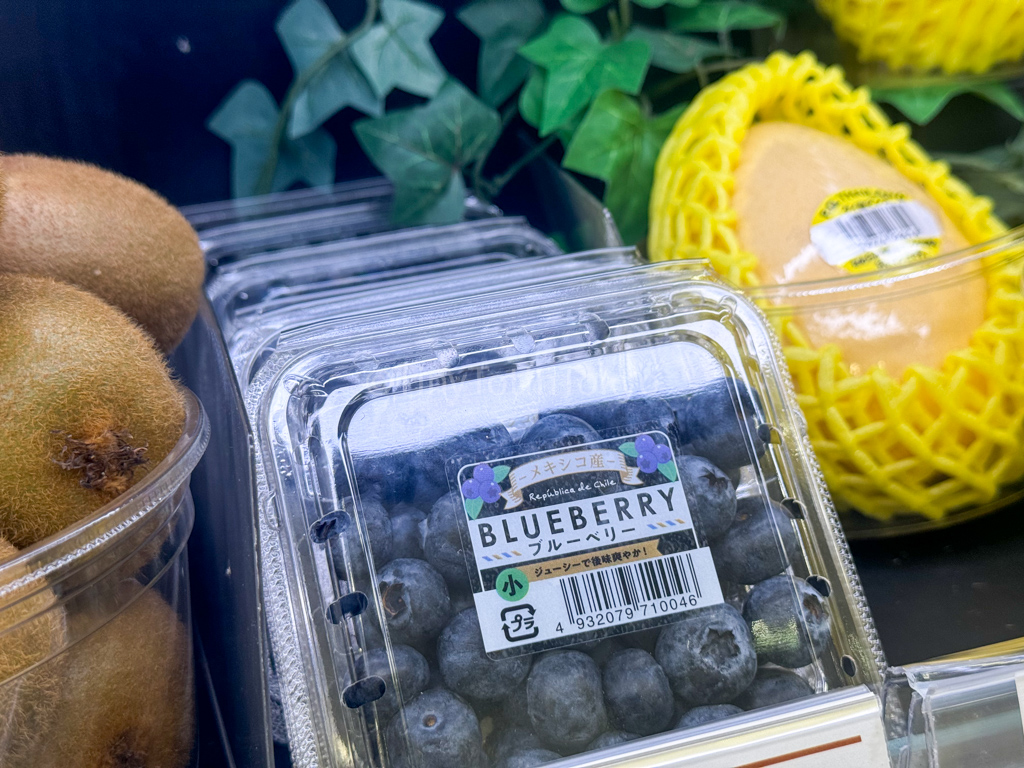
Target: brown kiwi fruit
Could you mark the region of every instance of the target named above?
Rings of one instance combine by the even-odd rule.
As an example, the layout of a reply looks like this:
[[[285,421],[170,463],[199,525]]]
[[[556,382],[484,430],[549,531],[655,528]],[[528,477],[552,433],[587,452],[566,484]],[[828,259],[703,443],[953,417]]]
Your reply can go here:
[[[62,682],[63,658],[57,655],[65,644],[66,632],[63,608],[56,606],[52,591],[34,582],[22,589],[16,589],[0,598],[0,765],[22,765],[34,754],[49,728],[54,716]],[[0,538],[0,564],[18,555],[18,549]],[[0,589],[26,575],[27,569],[17,568],[14,573],[5,573],[0,584]]]
[[[26,547],[82,519],[138,482],[170,452],[179,439],[184,421],[184,397],[149,337],[125,315],[89,293],[53,280],[0,274],[0,445],[5,446],[0,466],[0,534],[18,547]]]
[[[124,177],[89,164],[31,155],[12,154],[0,156],[0,173],[6,180],[7,193],[0,233],[0,271],[51,277],[91,291],[133,318],[155,338],[161,350],[170,351],[180,342],[196,314],[205,268],[196,233],[180,213],[152,190]]]
[[[147,590],[119,614],[67,650],[63,671],[62,692],[53,723],[33,766],[80,766],[84,768],[183,768],[188,765],[194,738],[194,696],[190,639],[185,626],[172,608],[153,590]],[[103,616],[72,612],[69,618],[73,633],[79,621],[88,629]]]

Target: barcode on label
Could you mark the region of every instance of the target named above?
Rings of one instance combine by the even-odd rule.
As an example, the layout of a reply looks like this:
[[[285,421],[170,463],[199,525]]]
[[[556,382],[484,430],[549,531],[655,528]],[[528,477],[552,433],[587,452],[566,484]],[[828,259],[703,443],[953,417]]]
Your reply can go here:
[[[572,623],[580,617],[620,608],[633,608],[659,599],[689,595],[701,598],[701,588],[691,553],[682,553],[594,571],[561,579],[561,588],[567,614]]]
[[[814,225],[810,229],[811,240],[825,261],[834,266],[840,266],[865,253],[881,248],[893,248],[895,244],[915,242],[922,238],[936,238],[941,236],[941,230],[936,219],[928,209],[916,201],[901,200],[887,202],[842,214]],[[906,248],[898,248],[883,260],[896,259],[897,264],[903,257]],[[919,246],[912,246],[915,253]]]
[[[846,214],[835,219],[835,224],[846,237],[853,241],[866,245],[873,244],[883,244],[893,240],[920,237],[921,231],[914,219],[899,205],[881,205]]]

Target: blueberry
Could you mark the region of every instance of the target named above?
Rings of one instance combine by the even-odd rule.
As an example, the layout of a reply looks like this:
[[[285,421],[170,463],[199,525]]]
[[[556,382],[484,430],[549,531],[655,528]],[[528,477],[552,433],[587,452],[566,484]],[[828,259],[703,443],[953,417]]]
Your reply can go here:
[[[384,504],[390,506],[398,503],[411,501],[412,495],[413,454],[388,454],[373,456],[355,461],[355,474],[358,480],[360,491],[364,496],[371,493],[378,494]]]
[[[703,456],[719,467],[726,471],[753,463],[765,452],[766,446],[757,434],[753,399],[750,391],[743,382],[722,378],[695,392],[687,399],[679,403],[675,414],[677,427],[682,437],[685,452]],[[737,387],[740,402],[747,415],[743,423],[734,405],[731,392],[731,383]],[[747,445],[748,439],[753,441],[752,451]]]
[[[528,429],[519,442],[519,451],[523,453],[574,446],[597,441],[601,438],[590,424],[575,416],[558,413],[543,416]]]
[[[424,507],[433,504],[449,491],[447,461],[454,457],[466,457],[475,460],[493,459],[511,454],[513,442],[506,428],[501,425],[494,425],[454,437],[415,453],[411,463],[411,502]],[[481,492],[487,483],[480,483]]]
[[[470,590],[470,584],[460,528],[465,517],[465,512],[463,502],[458,493],[453,492],[443,496],[434,504],[426,521],[423,548],[427,560],[445,579],[453,589]]]
[[[535,662],[527,680],[527,709],[533,729],[545,745],[565,754],[578,753],[606,729],[607,717],[604,703],[600,670],[594,661],[584,653],[570,650],[549,652]]]
[[[727,703],[747,687],[756,674],[757,659],[750,630],[740,614],[735,608],[722,604],[692,611],[679,621],[663,628],[655,649],[655,658],[665,671],[673,691],[685,704],[692,706]]]
[[[533,748],[514,752],[494,763],[494,768],[535,768],[562,758],[562,756],[555,752],[541,748]]]
[[[393,536],[392,557],[397,558],[407,558],[424,559],[422,523],[426,518],[426,514],[418,508],[408,504],[402,503],[391,508],[391,521]]]
[[[612,637],[598,642],[593,648],[585,649],[579,645],[575,646],[575,650],[585,650],[598,665],[603,667],[612,656],[617,652],[627,647],[622,643],[618,637]]]
[[[621,432],[633,432],[657,430],[673,437],[676,433],[675,416],[671,408],[666,401],[656,397],[648,397],[627,400],[618,404],[611,416],[612,422],[603,428],[610,429],[617,429]]]
[[[783,507],[775,502],[759,496],[738,498],[735,521],[729,530],[710,547],[719,577],[728,581],[741,584],[754,584],[779,574],[787,568],[799,552],[799,544],[792,520]]]
[[[442,632],[438,641],[438,657],[440,669],[446,686],[463,697],[479,701],[504,699],[519,684],[525,680],[531,665],[531,657],[527,655],[493,659],[486,656],[476,609],[468,608],[455,616]]]
[[[746,711],[753,710],[807,697],[814,694],[814,690],[805,679],[790,671],[771,667],[762,667],[749,687],[732,702]]]
[[[645,453],[653,453],[655,447],[655,443],[652,437],[646,434],[640,434],[635,440],[635,446],[638,452],[642,454]]]
[[[411,700],[428,687],[430,672],[428,663],[422,655],[414,649],[406,645],[396,644],[391,647],[394,661],[394,674],[386,650],[382,648],[371,650],[365,654],[365,673],[362,677],[377,676],[385,681],[385,695],[376,701],[377,717],[380,722],[388,721],[398,710],[402,702]],[[344,677],[343,686],[347,687],[352,681],[347,672]]]
[[[391,561],[378,573],[378,592],[392,642],[418,646],[436,638],[447,623],[452,611],[446,584],[440,574],[425,561],[405,558]]]
[[[496,727],[486,739],[485,748],[487,752],[493,760],[497,760],[504,756],[527,750],[541,749],[542,745],[539,738],[527,726],[512,724],[505,724],[500,720],[503,724]]]
[[[631,733],[619,730],[615,730],[605,732],[590,742],[586,747],[586,751],[594,751],[612,747],[641,738],[638,734]]]
[[[726,475],[712,463],[701,456],[677,456],[676,463],[691,514],[698,523],[698,527],[709,541],[720,537],[728,530],[735,520],[737,504],[734,486]]]
[[[453,693],[439,688],[422,693],[405,706],[401,712],[393,717],[387,727],[386,737],[391,759],[389,764],[395,768],[482,768],[486,766],[479,723],[471,707]]]
[[[643,735],[649,735],[664,730],[671,722],[673,710],[672,691],[666,674],[650,654],[638,648],[629,648],[614,653],[605,664],[602,677],[607,709],[611,723],[622,730]]]
[[[358,586],[364,585],[369,575],[362,541],[359,532],[360,525],[364,528],[370,547],[375,568],[379,569],[392,558],[393,548],[393,530],[392,521],[377,496],[364,496],[357,513],[351,514],[355,505],[351,498],[344,499],[343,508],[350,513],[349,518],[340,533],[330,544],[331,554],[337,577],[346,580],[350,578]],[[351,575],[346,568],[346,561],[350,567]]]
[[[651,454],[641,453],[637,458],[637,465],[641,472],[649,474],[657,471],[658,463],[655,457]]]
[[[682,715],[678,720],[675,727],[677,731],[721,720],[744,712],[741,708],[731,704],[714,704],[695,707]]]
[[[830,622],[820,594],[804,581],[785,575],[780,575],[757,584],[749,594],[743,609],[743,616],[751,627],[760,663],[771,662],[783,667],[794,668],[805,666],[821,655],[831,644]]]

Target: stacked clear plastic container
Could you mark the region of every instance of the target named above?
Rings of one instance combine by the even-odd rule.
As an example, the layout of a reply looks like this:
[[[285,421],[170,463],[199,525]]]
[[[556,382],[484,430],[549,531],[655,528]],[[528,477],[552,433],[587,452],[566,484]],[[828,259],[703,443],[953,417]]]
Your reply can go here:
[[[187,482],[208,441],[208,426],[199,402],[186,392],[186,422],[178,445],[144,480],[81,523],[24,550],[0,566],[0,766],[145,765],[183,768],[191,763],[194,737],[193,661],[186,545],[195,515]]]
[[[397,315],[351,317],[278,335],[248,386],[247,403],[257,441],[261,544],[271,640],[282,681],[293,760],[297,766],[435,766],[500,764],[525,748],[549,750],[539,756],[579,766],[583,752],[610,748],[625,766],[654,738],[664,745],[687,736],[674,727],[749,710],[736,727],[753,730],[772,716],[760,706],[881,680],[882,656],[772,334],[754,305],[713,279],[702,262],[621,270],[416,309]]]

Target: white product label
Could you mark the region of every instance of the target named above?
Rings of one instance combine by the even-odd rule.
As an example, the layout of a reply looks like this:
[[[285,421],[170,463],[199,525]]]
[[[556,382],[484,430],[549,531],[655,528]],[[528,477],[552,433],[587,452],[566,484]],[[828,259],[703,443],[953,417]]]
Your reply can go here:
[[[907,263],[937,255],[941,228],[934,215],[921,203],[911,200],[902,194],[873,189],[854,189],[841,192],[828,198],[816,214],[810,228],[810,239],[825,262],[852,272],[864,272]]]
[[[468,520],[467,532],[476,605],[486,652],[509,655],[568,645],[596,637],[653,626],[678,613],[724,602],[710,551],[698,543],[668,437],[659,431],[465,466],[457,474]]]
[[[1022,729],[1024,729],[1024,672],[1018,672],[1015,676],[1015,683],[1021,720],[1022,722]]]

